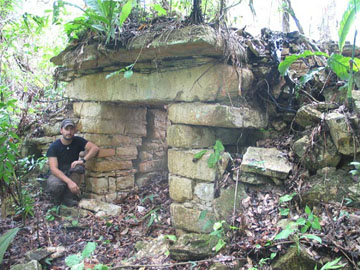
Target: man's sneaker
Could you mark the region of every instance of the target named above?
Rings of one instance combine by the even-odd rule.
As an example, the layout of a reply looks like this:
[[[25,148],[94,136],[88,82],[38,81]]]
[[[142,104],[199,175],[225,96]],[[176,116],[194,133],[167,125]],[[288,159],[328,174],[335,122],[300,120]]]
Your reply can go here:
[[[62,204],[64,204],[64,205],[69,207],[73,207],[78,205],[78,201],[70,198],[64,198],[64,201],[63,199]]]
[[[81,165],[76,165],[75,167],[70,169],[69,172],[69,173],[73,173],[84,174],[85,172],[85,167]]]

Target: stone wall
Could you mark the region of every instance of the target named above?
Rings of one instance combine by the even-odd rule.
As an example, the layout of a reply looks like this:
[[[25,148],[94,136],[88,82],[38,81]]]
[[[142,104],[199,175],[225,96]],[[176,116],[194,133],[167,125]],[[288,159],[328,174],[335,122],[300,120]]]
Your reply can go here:
[[[66,50],[52,60],[62,66],[61,79],[69,82],[66,92],[70,99],[81,100],[73,105],[75,117],[79,118],[79,130],[83,136],[101,147],[98,157],[86,165],[88,169],[86,188],[88,196],[108,201],[115,201],[136,184],[142,185],[168,177],[170,194],[172,200],[171,211],[173,225],[178,229],[196,232],[209,232],[212,228],[208,224],[220,218],[220,212],[229,214],[229,209],[218,205],[218,200],[225,206],[234,189],[223,191],[217,199],[217,183],[231,159],[228,152],[223,153],[221,162],[213,168],[209,168],[207,160],[213,151],[216,140],[220,140],[230,152],[240,152],[243,146],[253,145],[261,136],[260,130],[268,127],[268,113],[255,102],[247,102],[242,96],[252,92],[256,77],[244,62],[241,68],[226,64],[222,59],[225,48],[225,41],[218,37],[214,29],[202,26],[193,26],[187,30],[181,29],[150,41],[143,37],[136,37],[126,50],[107,50],[106,54],[102,54],[92,46],[84,47],[81,54],[76,55],[76,50]],[[132,77],[127,79],[120,75],[105,79],[110,72],[133,63],[131,56],[136,56],[137,60]],[[194,154],[206,149],[206,154],[198,160],[194,160]],[[235,51],[241,59],[244,52],[240,45]],[[239,191],[239,202],[244,193]]]

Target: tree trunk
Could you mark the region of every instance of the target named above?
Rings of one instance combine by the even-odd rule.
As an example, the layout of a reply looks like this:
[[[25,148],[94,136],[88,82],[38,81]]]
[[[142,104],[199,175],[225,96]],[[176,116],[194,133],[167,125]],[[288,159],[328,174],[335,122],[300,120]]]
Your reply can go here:
[[[203,23],[204,19],[203,18],[201,7],[201,0],[193,0],[193,6],[192,11],[189,18],[189,22],[192,24],[199,24]]]
[[[301,26],[300,22],[296,16],[291,4],[291,0],[285,0],[285,2],[284,2],[287,6],[285,8],[287,11],[291,16],[295,22],[296,25],[298,29],[301,34],[304,34],[304,31],[302,25]]]
[[[290,18],[289,14],[287,10],[287,8],[283,8],[282,11],[282,31],[285,32],[290,32]],[[287,6],[286,0],[283,0],[283,7]]]

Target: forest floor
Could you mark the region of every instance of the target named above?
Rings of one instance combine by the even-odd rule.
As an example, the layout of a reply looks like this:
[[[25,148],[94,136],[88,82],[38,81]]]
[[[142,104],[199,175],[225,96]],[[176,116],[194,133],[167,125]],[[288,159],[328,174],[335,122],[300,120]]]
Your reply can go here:
[[[135,245],[138,241],[146,241],[162,235],[174,235],[175,231],[171,224],[169,207],[171,202],[168,192],[168,183],[165,179],[146,186],[132,190],[119,204],[122,209],[121,215],[114,217],[98,217],[91,213],[86,216],[77,218],[58,215],[47,195],[36,186],[32,187],[39,192],[36,196],[34,216],[26,219],[25,226],[21,220],[15,221],[13,216],[0,220],[0,234],[14,227],[22,227],[5,254],[4,261],[1,269],[8,270],[10,266],[21,262],[28,251],[51,246],[64,246],[66,251],[61,257],[43,263],[49,269],[57,270],[66,269],[65,258],[70,255],[81,252],[88,242],[96,242],[97,246],[94,254],[88,262],[88,266],[100,263],[119,269],[121,265],[136,254]],[[270,185],[269,188],[247,190],[249,196],[242,201],[244,209],[235,214],[229,222],[234,226],[227,232],[225,240],[227,244],[216,257],[197,262],[190,262],[186,264],[180,264],[167,256],[160,262],[154,258],[143,258],[139,260],[131,260],[134,269],[207,269],[216,261],[238,269],[271,269],[271,254],[279,255],[285,252],[288,247],[297,243],[304,247],[307,253],[319,261],[324,254],[333,254],[332,258],[343,257],[347,259],[347,264],[355,269],[360,253],[360,233],[357,228],[360,222],[360,209],[349,208],[342,204],[324,204],[317,207],[316,212],[320,219],[321,230],[316,231],[310,228],[308,232],[314,234],[322,239],[322,244],[312,239],[303,238],[296,241],[295,237],[286,239],[273,241],[274,237],[281,231],[277,223],[283,218],[280,214],[279,199],[285,194],[284,190]],[[288,216],[291,220],[295,220],[306,215],[297,203],[293,201]],[[222,185],[234,184],[230,175],[223,180]],[[157,267],[151,267],[156,262]]]

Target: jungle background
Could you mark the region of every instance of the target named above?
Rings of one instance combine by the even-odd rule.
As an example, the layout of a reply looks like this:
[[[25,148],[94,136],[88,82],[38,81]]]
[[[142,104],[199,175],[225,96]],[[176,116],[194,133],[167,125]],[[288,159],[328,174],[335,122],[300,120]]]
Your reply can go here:
[[[255,36],[265,27],[284,32],[297,31],[317,41],[337,40],[341,17],[348,5],[348,1],[307,1],[285,0],[260,1],[246,0],[240,1],[216,0],[110,1],[97,0],[75,1],[30,1],[0,0],[0,131],[0,180],[1,214],[0,233],[13,232],[0,242],[0,261],[2,269],[8,269],[23,257],[29,246],[33,249],[43,245],[47,240],[55,244],[62,243],[67,245],[67,254],[74,254],[87,248],[93,251],[86,243],[97,243],[97,256],[91,262],[92,268],[101,262],[105,265],[115,265],[120,259],[130,256],[133,244],[145,236],[163,234],[171,238],[175,233],[171,227],[169,213],[164,210],[161,222],[155,222],[156,216],[150,213],[157,205],[162,205],[165,209],[169,204],[166,183],[158,183],[152,191],[139,189],[129,195],[124,207],[130,214],[138,206],[150,208],[149,215],[136,219],[122,219],[104,220],[100,223],[93,217],[87,218],[83,226],[92,230],[69,229],[65,236],[59,233],[59,222],[56,210],[44,202],[42,190],[29,179],[43,177],[41,173],[47,162],[46,158],[38,155],[29,155],[23,151],[22,146],[34,123],[41,123],[65,110],[69,101],[64,95],[64,83],[56,80],[54,65],[49,60],[68,46],[84,42],[91,36],[98,36],[106,46],[114,47],[125,45],[128,39],[136,35],[145,27],[156,27],[157,23],[166,22],[178,26],[192,24],[206,24],[241,29]],[[272,251],[257,252],[255,247],[247,253],[253,255],[239,257],[230,252],[236,250],[235,245],[229,244],[229,253],[223,253],[223,261],[244,260],[255,269],[269,269]],[[212,260],[183,265],[174,263],[169,260],[168,264],[161,266],[170,269],[208,269]],[[48,261],[49,269],[65,269],[64,255],[61,260]],[[122,246],[116,249],[110,248],[116,237],[123,237]],[[352,40],[352,33],[357,29],[349,28],[350,33],[347,39]],[[40,239],[39,232],[46,232],[45,240]],[[144,269],[148,265],[138,263],[135,267]],[[130,236],[126,236],[129,230],[137,231]],[[77,221],[71,220],[74,228]],[[133,228],[142,225],[142,230]]]

